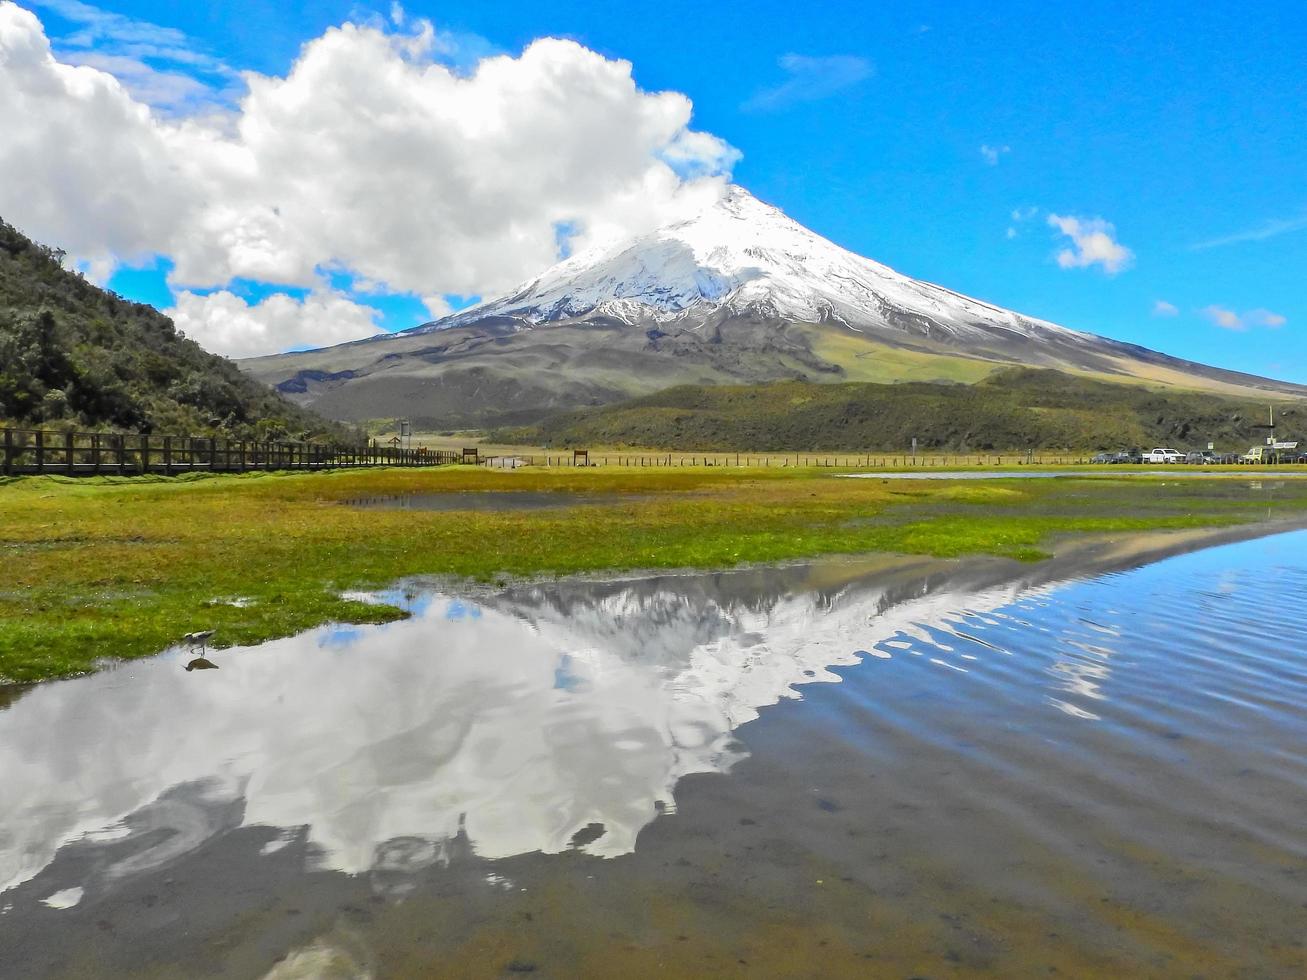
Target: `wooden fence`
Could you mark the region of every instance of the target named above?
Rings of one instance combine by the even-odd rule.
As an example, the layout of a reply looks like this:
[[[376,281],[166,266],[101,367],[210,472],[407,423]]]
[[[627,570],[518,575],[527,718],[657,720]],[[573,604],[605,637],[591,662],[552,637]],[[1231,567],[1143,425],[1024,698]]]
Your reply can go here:
[[[917,454],[713,453],[600,453],[584,450],[550,453],[483,455],[476,448],[434,450],[424,447],[408,449],[375,445],[345,448],[316,443],[240,441],[205,437],[65,432],[4,428],[0,468],[1,475],[45,474],[84,475],[179,474],[198,471],[307,470],[376,466],[424,467],[467,463],[501,470],[524,466],[569,467],[617,466],[639,468],[722,467],[758,468],[815,467],[850,469],[946,469],[1024,465],[1076,466],[1090,462],[1088,454],[1060,453]]]
[[[4,476],[27,474],[62,474],[72,476],[105,474],[126,475],[150,473],[172,475],[198,471],[241,472],[256,470],[314,470],[347,467],[380,466],[436,466],[462,462],[458,452],[376,446],[344,447],[302,442],[263,442],[179,436],[61,432],[4,428],[0,433],[3,444],[0,471]]]

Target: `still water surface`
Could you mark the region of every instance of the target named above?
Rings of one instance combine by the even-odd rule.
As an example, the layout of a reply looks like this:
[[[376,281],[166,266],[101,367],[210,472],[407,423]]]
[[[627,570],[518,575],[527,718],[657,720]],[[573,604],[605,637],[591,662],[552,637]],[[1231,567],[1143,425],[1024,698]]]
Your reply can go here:
[[[253,648],[214,652],[219,669],[186,673],[181,651],[81,679],[39,686],[0,710],[0,976],[161,976],[682,975],[891,976],[1012,975],[1301,976],[1307,965],[1307,533],[1244,530],[1139,536],[1082,544],[1041,565],[887,557],[725,573],[525,585],[482,591],[414,586],[384,598],[408,605],[414,618],[385,626],[327,628]]]

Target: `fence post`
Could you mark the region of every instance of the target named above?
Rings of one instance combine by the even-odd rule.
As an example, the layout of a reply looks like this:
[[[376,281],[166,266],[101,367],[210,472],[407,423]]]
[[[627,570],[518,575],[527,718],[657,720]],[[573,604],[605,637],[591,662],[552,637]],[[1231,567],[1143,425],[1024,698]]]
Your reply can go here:
[[[170,436],[165,436],[163,442],[163,455],[165,475],[172,476],[172,440]]]
[[[12,430],[6,428],[4,431],[3,448],[3,475],[8,476],[12,475],[13,463],[12,465],[13,451],[13,434]]]
[[[74,475],[74,433],[70,430],[65,434],[66,472],[69,476]]]
[[[96,475],[100,474],[101,470],[101,437],[98,433],[91,436],[92,444],[91,449],[93,470]]]
[[[42,473],[44,469],[45,458],[44,433],[41,429],[35,433],[35,449],[37,469],[38,473]]]

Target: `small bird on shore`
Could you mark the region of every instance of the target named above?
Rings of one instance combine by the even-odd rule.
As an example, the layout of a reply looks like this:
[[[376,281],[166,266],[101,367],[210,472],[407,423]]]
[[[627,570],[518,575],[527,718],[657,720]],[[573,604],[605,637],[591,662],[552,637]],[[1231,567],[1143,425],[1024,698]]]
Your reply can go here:
[[[211,639],[216,631],[212,629],[207,630],[191,632],[184,635],[182,642],[187,648],[193,650],[197,648],[203,653],[207,651],[207,642]]]

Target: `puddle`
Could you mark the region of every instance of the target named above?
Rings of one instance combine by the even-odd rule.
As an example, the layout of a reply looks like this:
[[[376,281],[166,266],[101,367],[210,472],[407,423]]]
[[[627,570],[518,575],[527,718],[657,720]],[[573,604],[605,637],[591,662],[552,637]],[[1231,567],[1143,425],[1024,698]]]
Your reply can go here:
[[[220,670],[187,672],[182,652],[28,690],[0,711],[0,943],[25,975],[185,973],[197,956],[224,976],[310,975],[324,963],[355,963],[377,976],[421,972],[425,963],[457,975],[741,974],[763,972],[859,976],[966,972],[1091,974],[1143,967],[1158,973],[1284,973],[1301,957],[1307,794],[1307,626],[1297,612],[1307,591],[1306,532],[1243,528],[1117,537],[1079,544],[1041,565],[889,556],[727,572],[525,584],[494,592],[414,589],[407,622],[325,628],[253,648],[209,651]]]

